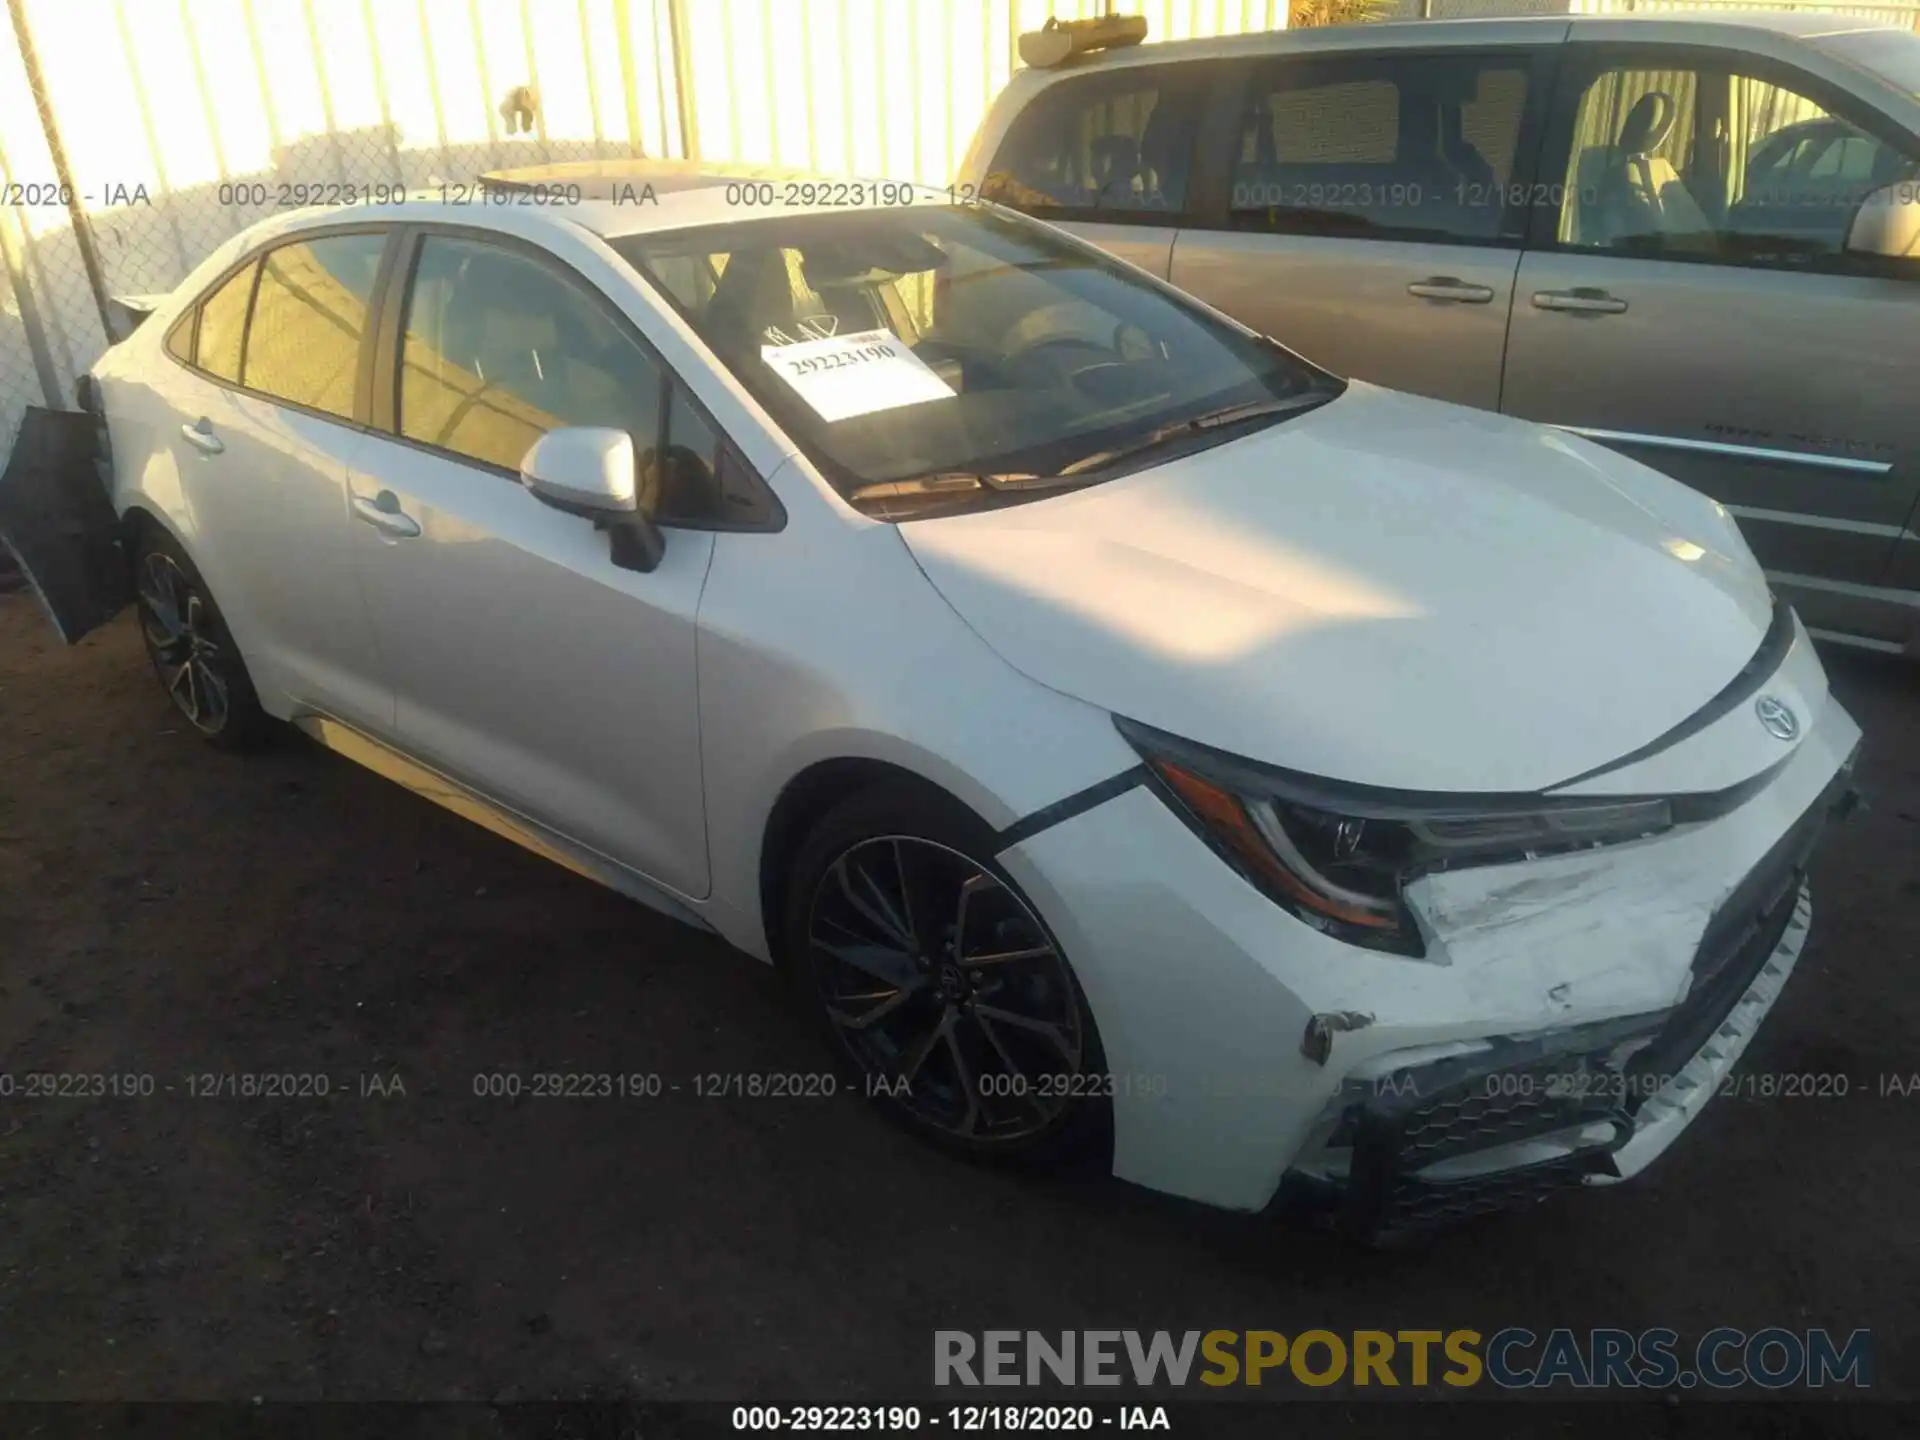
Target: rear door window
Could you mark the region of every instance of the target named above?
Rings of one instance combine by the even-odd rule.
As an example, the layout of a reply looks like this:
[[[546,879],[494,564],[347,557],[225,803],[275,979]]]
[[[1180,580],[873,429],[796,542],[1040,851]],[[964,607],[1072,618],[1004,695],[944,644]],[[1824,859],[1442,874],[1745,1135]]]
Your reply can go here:
[[[1527,199],[1521,163],[1530,89],[1530,62],[1525,56],[1423,55],[1327,60],[1287,58],[1255,66],[1241,112],[1230,175],[1229,220],[1234,228],[1301,234],[1327,234],[1487,243],[1520,239]]]
[[[218,378],[236,383],[239,379],[248,311],[258,267],[257,261],[243,267],[202,302],[195,356],[197,367]]]
[[[1060,217],[1174,218],[1185,208],[1194,134],[1196,65],[1125,69],[1062,82],[1043,91],[1014,121],[995,156],[981,187],[982,196],[1033,214]]]
[[[242,383],[247,388],[343,419],[353,419],[357,375],[371,298],[387,236],[371,232],[325,236],[272,249],[264,258],[246,343]]]

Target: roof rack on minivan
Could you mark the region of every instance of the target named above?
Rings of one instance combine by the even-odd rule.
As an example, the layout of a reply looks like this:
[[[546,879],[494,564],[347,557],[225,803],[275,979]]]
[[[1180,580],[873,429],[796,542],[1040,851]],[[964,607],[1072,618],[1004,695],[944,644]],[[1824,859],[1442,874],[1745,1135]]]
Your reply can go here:
[[[1147,35],[1147,21],[1143,15],[1108,15],[1103,17],[1062,22],[1051,16],[1040,30],[1021,34],[1017,43],[1022,62],[1033,68],[1055,68],[1078,56],[1139,44]]]

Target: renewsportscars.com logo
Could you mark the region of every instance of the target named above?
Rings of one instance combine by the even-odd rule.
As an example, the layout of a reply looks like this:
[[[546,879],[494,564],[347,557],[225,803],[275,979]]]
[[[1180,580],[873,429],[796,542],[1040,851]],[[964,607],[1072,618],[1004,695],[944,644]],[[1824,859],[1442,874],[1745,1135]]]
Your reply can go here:
[[[1571,1389],[1811,1388],[1872,1386],[1872,1332],[1856,1329],[1840,1339],[1827,1329],[1715,1328],[1688,1346],[1674,1329],[1534,1330],[1511,1326],[1484,1336],[1477,1330],[1235,1331],[935,1331],[933,1380],[937,1386],[1214,1387],[1304,1386],[1497,1388],[1506,1390]]]

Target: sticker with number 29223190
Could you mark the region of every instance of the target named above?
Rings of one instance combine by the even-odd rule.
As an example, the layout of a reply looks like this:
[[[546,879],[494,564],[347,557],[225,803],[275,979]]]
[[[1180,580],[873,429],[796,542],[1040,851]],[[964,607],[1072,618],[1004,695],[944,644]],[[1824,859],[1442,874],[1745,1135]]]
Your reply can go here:
[[[879,329],[785,345],[762,347],[761,358],[823,419],[831,422],[855,416],[954,396],[955,392],[890,330]]]

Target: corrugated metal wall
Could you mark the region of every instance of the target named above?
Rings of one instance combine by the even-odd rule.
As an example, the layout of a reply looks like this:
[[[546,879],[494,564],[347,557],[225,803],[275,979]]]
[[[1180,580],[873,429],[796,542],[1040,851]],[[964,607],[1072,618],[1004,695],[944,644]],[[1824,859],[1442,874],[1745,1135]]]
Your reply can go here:
[[[1064,19],[1101,13],[1101,0],[317,0],[6,0],[39,60],[49,115],[37,110],[16,36],[0,38],[0,453],[26,403],[71,402],[71,384],[107,343],[48,139],[48,120],[64,144],[109,294],[168,290],[225,237],[288,204],[337,198],[343,187],[417,186],[463,180],[497,166],[620,155],[691,155],[944,183],[986,106],[1014,70],[1016,36],[1058,12]],[[1233,33],[1285,24],[1285,0],[1120,0],[1115,9],[1148,17],[1151,40]],[[523,85],[539,97],[530,129],[502,105]]]

